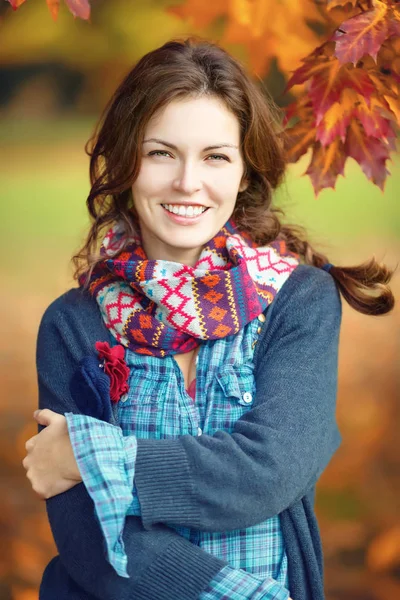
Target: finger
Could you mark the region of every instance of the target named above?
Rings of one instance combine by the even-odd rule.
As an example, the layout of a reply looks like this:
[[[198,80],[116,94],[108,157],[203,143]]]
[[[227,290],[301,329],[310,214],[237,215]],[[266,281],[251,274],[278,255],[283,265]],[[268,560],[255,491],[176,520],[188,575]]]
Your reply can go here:
[[[35,441],[38,436],[39,435],[36,435],[27,440],[27,441],[25,444],[25,448],[28,452],[33,449],[34,445],[35,445]]]
[[[54,419],[58,417],[59,415],[49,409],[44,409],[40,410],[36,410],[33,415],[38,424],[46,426],[50,425],[50,423],[54,421]]]
[[[41,488],[37,484],[33,483],[32,484],[32,489],[35,493],[41,500],[45,500],[46,499],[46,495]]]
[[[28,456],[27,456],[23,459],[22,464],[25,470],[28,470],[29,466],[29,460]]]

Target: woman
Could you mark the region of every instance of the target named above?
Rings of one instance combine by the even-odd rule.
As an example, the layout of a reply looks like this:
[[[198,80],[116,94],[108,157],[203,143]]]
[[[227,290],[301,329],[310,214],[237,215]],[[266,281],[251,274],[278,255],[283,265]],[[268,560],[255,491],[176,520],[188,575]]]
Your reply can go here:
[[[42,320],[38,340],[39,409],[34,416],[43,430],[28,441],[24,467],[35,491],[45,500],[59,555],[46,567],[39,598],[158,599],[234,599],[323,600],[322,554],[313,505],[315,484],[340,442],[335,419],[338,338],[341,314],[340,292],[355,309],[368,314],[383,314],[393,307],[393,296],[387,286],[391,273],[373,260],[354,268],[335,268],[291,227],[282,225],[270,201],[285,172],[285,159],[270,107],[238,63],[221,49],[207,42],[171,42],[143,57],[118,88],[105,111],[91,146],[91,191],[87,202],[93,223],[83,250],[75,257],[80,287],[64,294],[48,308]]]

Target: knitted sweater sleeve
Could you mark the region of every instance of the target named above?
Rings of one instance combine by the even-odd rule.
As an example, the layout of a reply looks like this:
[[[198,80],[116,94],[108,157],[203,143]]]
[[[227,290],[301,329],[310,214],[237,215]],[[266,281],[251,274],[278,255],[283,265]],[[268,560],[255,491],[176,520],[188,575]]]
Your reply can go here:
[[[144,527],[149,528],[158,523],[177,524],[208,531],[225,531],[252,526],[280,513],[305,495],[315,484],[340,442],[335,416],[339,328],[341,319],[341,301],[334,280],[327,272],[301,264],[284,284],[267,313],[267,321],[256,351],[256,397],[254,407],[237,421],[232,434],[220,431],[211,436],[185,436],[171,440],[138,439],[135,477]]]
[[[151,600],[167,599],[197,600],[200,594],[226,564],[195,546],[166,526],[160,524],[148,531],[144,530],[140,517],[127,517],[123,535],[124,546],[128,557],[128,578],[118,576],[107,560],[101,529],[96,519],[93,503],[82,483],[46,501],[49,520],[62,563],[70,577],[87,593],[100,600],[120,599]],[[99,331],[98,311],[94,311],[91,304],[83,300],[77,291],[73,290],[53,303],[47,310],[40,325],[37,346],[37,364],[40,408],[48,408],[58,413],[79,412],[69,390],[69,381],[83,356],[93,352],[93,340],[107,340],[107,331]]]

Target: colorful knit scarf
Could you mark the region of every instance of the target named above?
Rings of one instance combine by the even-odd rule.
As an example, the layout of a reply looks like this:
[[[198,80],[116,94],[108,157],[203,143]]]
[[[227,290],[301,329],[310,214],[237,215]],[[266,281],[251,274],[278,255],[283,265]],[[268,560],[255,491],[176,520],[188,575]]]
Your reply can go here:
[[[194,267],[164,260],[147,260],[139,236],[127,239],[123,224],[118,224],[109,230],[104,239],[100,252],[104,258],[94,269],[89,282],[89,291],[97,300],[105,323],[117,341],[137,353],[161,357],[191,351],[204,340],[220,339],[236,333],[261,313],[272,301],[286,280],[299,263],[298,256],[289,251],[283,241],[276,241],[265,247],[257,247],[246,234],[239,233],[231,219],[225,225],[203,249]],[[83,274],[80,284],[86,279]],[[126,241],[127,246],[121,250]]]

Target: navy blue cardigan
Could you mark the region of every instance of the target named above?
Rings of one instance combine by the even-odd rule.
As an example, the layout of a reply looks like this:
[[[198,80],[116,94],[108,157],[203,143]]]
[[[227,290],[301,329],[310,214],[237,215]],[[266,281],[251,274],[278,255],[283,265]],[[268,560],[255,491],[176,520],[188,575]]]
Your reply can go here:
[[[327,272],[300,264],[282,287],[272,304],[265,312],[266,320],[254,354],[257,391],[254,407],[239,420],[232,435],[220,432],[214,436],[182,436],[175,440],[139,440],[135,479],[141,503],[142,517],[128,516],[123,534],[128,560],[128,578],[119,577],[106,560],[102,534],[94,513],[94,507],[83,483],[47,501],[48,517],[59,553],[45,569],[40,592],[40,600],[195,600],[225,563],[184,539],[167,525],[175,523],[208,530],[226,530],[250,526],[276,514],[280,514],[289,567],[289,587],[292,600],[323,600],[323,560],[319,533],[314,511],[315,484],[341,441],[335,417],[338,347],[341,312],[340,296],[333,279]],[[88,357],[95,357],[94,343],[99,340],[111,341],[96,303],[88,294],[73,288],[52,303],[43,316],[38,335],[37,362],[40,407],[59,412],[90,413],[86,396],[76,397],[85,386],[72,385]],[[86,382],[101,404],[103,384]],[[115,415],[108,410],[101,417],[115,423]]]

